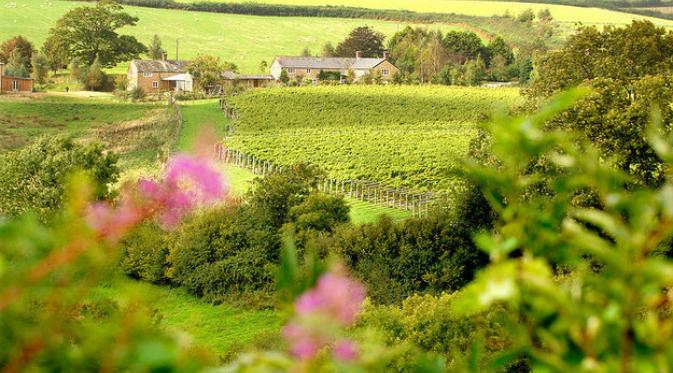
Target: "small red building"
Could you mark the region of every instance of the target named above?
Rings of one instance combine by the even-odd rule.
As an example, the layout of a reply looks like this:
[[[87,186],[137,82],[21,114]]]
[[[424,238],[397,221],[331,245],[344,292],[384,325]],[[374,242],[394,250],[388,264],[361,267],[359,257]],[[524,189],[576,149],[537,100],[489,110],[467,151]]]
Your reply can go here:
[[[28,78],[5,76],[5,68],[4,64],[0,61],[0,94],[5,93],[31,93],[33,90],[33,79]]]

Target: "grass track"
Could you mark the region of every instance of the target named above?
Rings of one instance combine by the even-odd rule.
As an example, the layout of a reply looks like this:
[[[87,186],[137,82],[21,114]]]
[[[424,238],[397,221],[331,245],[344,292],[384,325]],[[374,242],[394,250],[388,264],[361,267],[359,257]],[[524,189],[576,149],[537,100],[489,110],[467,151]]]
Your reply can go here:
[[[109,297],[116,300],[122,304],[131,300],[140,300],[156,309],[162,316],[161,323],[167,330],[181,334],[185,333],[191,338],[193,343],[209,348],[219,355],[223,355],[240,349],[249,343],[264,338],[271,338],[279,333],[282,321],[278,312],[271,310],[252,310],[224,305],[213,305],[186,293],[184,289],[153,285],[124,278],[120,278],[115,280],[111,286],[97,288],[97,295]]]

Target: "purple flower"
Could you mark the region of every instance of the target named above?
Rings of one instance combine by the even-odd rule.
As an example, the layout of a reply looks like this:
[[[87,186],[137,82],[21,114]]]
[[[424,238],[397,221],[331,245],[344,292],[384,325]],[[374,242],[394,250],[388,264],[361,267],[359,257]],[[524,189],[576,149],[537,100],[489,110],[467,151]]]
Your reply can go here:
[[[188,187],[188,192],[195,198],[195,202],[205,204],[220,200],[227,192],[227,187],[223,181],[220,173],[213,167],[208,159],[203,157],[196,157],[185,155],[178,155],[169,161],[166,171],[165,179],[167,186],[178,188],[183,188]]]

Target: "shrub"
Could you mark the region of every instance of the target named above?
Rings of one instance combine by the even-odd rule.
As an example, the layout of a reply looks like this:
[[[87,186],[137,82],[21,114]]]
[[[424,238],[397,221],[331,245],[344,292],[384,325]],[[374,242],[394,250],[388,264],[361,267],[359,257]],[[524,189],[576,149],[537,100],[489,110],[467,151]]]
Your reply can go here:
[[[421,219],[411,219],[401,223],[395,223],[386,217],[381,218],[378,223],[359,226],[350,226],[337,229],[334,240],[330,244],[345,261],[368,285],[368,293],[375,302],[387,303],[398,302],[414,292],[424,292],[451,291],[459,289],[472,279],[476,270],[486,264],[486,256],[476,249],[472,241],[473,228],[458,221],[452,221],[446,213],[437,213],[429,217]]]
[[[414,295],[406,299],[398,306],[379,306],[367,305],[359,324],[378,329],[384,335],[389,345],[408,343],[421,350],[435,353],[443,357],[455,368],[467,362],[475,345],[481,347],[477,371],[492,371],[488,365],[497,353],[503,351],[512,344],[503,323],[505,313],[501,308],[467,317],[456,315],[450,312],[455,295],[444,293],[436,296],[426,295]],[[517,360],[502,371],[515,372],[529,372],[524,360]],[[405,358],[392,363],[397,371],[412,371]]]
[[[167,266],[168,244],[168,238],[166,232],[164,231],[154,223],[145,223],[135,228],[129,235],[128,234],[120,244],[122,254],[120,263],[122,268],[127,275],[135,278],[154,283],[163,283],[167,281],[166,272]]]
[[[269,229],[244,207],[228,207],[206,212],[184,225],[177,231],[175,239],[171,245],[168,260],[170,265],[169,276],[173,282],[186,288],[190,293],[212,299],[220,298],[231,292],[239,293],[245,291],[270,290],[273,280],[273,265],[277,262],[280,244],[277,231]]]
[[[103,199],[109,197],[111,193],[110,186],[118,178],[117,157],[113,154],[105,154],[100,145],[95,144],[83,145],[74,143],[72,139],[63,137],[43,138],[31,145],[19,150],[0,155],[0,215],[17,215],[29,210],[33,211],[44,219],[61,206],[64,193],[64,187],[65,179],[76,170],[84,170],[94,182],[94,195],[96,199]]]
[[[331,196],[319,193],[313,193],[307,197],[305,201],[298,205],[291,208],[289,212],[289,222],[284,226],[283,230],[292,235],[298,248],[304,248],[308,247],[310,241],[320,238],[333,232],[337,226],[348,222],[350,218],[349,213],[350,209],[341,196]]]

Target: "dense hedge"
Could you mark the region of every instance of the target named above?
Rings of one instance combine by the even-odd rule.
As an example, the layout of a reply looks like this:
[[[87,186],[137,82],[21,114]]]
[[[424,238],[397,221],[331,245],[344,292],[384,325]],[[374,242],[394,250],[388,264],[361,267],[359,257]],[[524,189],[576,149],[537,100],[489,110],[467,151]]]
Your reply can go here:
[[[168,280],[166,276],[168,248],[168,243],[171,236],[154,223],[145,223],[135,228],[131,233],[124,238],[120,244],[121,248],[121,266],[124,272],[129,276],[146,281],[154,283],[164,283]]]
[[[497,353],[505,350],[512,343],[505,328],[503,310],[498,309],[468,317],[454,315],[451,311],[453,301],[458,293],[450,294],[444,293],[437,296],[427,295],[413,295],[406,299],[398,306],[376,306],[368,305],[360,321],[361,325],[377,329],[383,334],[389,344],[396,345],[407,343],[422,350],[435,353],[443,357],[459,372],[461,365],[467,365],[470,355],[475,352],[474,345],[479,345],[479,358],[477,371],[492,371],[489,365]],[[503,371],[509,372],[530,372],[525,360],[514,357],[514,361]],[[400,371],[415,371],[406,358],[392,363],[391,370]]]

